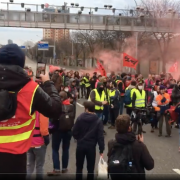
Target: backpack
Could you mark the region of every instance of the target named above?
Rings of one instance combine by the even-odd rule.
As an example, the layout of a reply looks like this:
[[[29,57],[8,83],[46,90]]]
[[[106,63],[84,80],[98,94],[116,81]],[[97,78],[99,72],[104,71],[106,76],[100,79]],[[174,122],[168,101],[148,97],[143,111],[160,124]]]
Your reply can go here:
[[[10,92],[6,90],[1,89],[0,92],[0,121],[1,121],[5,120],[10,119],[15,115],[17,106],[17,96],[18,92]]]
[[[132,101],[131,96],[131,89],[127,89],[125,92],[124,99],[124,104],[127,105],[131,104]]]
[[[63,132],[66,132],[71,130],[74,125],[74,119],[75,119],[74,115],[75,115],[74,111],[74,107],[71,103],[70,105],[62,105],[62,113],[60,117],[59,118],[59,128],[57,128]]]
[[[124,145],[118,144],[120,143],[115,143],[112,149],[111,154],[109,157],[108,164],[108,173],[111,177],[112,180],[115,179],[124,179],[122,180],[129,179],[134,179],[135,175],[136,173],[137,175],[137,170],[134,164],[134,162],[132,152],[132,144]]]

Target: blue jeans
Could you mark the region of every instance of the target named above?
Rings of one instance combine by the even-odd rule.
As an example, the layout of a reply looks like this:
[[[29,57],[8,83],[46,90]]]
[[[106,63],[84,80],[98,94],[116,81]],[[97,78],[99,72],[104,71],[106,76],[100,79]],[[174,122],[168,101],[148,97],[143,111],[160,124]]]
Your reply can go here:
[[[119,105],[120,103],[120,115],[124,114],[123,113],[124,103],[124,97],[122,95],[121,97]]]
[[[103,113],[104,119],[103,120],[103,124],[106,124],[108,122],[109,116],[109,105],[104,105]]]
[[[96,111],[96,115],[99,116],[97,117],[103,121],[103,113],[97,113]]]
[[[59,150],[61,142],[62,140],[62,169],[67,169],[68,165],[69,157],[69,153],[70,141],[72,136],[72,132],[71,131],[67,132],[66,132],[57,131],[52,134],[52,154],[53,164],[54,170],[60,170],[60,165],[59,154]]]

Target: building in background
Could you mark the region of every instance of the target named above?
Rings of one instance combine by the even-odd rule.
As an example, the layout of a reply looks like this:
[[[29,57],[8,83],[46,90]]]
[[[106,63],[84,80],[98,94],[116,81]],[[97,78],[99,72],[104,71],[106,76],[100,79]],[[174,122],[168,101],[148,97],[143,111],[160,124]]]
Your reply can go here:
[[[66,39],[66,40],[70,38],[70,34],[68,29],[43,29],[43,39],[51,39],[57,41],[61,40]],[[67,8],[64,6],[62,10],[62,7],[48,7],[43,10],[43,12],[49,12],[64,13],[69,13],[69,8]]]
[[[43,29],[43,39],[50,39],[54,40],[55,37],[55,41],[60,41],[58,40],[66,39],[66,40],[70,38],[69,31],[68,29]]]
[[[13,42],[10,38],[8,41],[8,44],[13,44]]]

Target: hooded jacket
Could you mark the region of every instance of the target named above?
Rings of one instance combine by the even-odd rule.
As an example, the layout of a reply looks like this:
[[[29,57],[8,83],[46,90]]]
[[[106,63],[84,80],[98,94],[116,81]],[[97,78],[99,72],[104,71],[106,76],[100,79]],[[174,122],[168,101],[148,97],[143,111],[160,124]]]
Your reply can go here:
[[[35,93],[32,105],[32,109],[31,114],[32,114],[36,111],[37,111],[47,117],[58,117],[61,112],[61,107],[59,95],[52,81],[46,81],[44,84],[43,89],[40,87],[38,87]],[[26,73],[20,66],[14,65],[1,65],[0,63],[0,80],[1,78],[0,84],[0,88],[9,91],[19,91],[31,80]],[[0,57],[1,59],[1,54]]]
[[[98,142],[100,154],[101,153],[103,153],[104,149],[104,141],[103,128],[103,124],[101,120],[99,120],[98,116],[95,114],[86,113],[82,113],[77,119],[73,129],[73,136],[77,141],[77,147],[84,147],[82,148],[90,147],[88,148],[93,147],[95,148]]]
[[[130,132],[123,134],[116,133],[118,134],[115,135],[115,139],[109,141],[108,144],[108,159],[111,155],[112,151],[112,149],[115,143],[119,143],[123,145],[128,145],[126,144],[132,143],[132,152],[135,165],[136,168],[138,173],[139,173],[139,178],[137,178],[141,180],[145,179],[145,169],[148,170],[152,170],[154,167],[154,161],[149,152],[145,144],[141,142],[136,140],[136,137],[134,133]]]

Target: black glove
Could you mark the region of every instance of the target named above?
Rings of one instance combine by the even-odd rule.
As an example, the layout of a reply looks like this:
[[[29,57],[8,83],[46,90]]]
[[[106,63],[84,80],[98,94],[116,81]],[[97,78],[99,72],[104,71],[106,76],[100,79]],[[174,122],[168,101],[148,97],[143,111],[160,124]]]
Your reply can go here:
[[[43,136],[45,145],[47,146],[49,143],[50,142],[49,135],[45,136]]]
[[[166,102],[166,98],[164,96],[162,100],[161,99],[161,103],[162,103]]]

